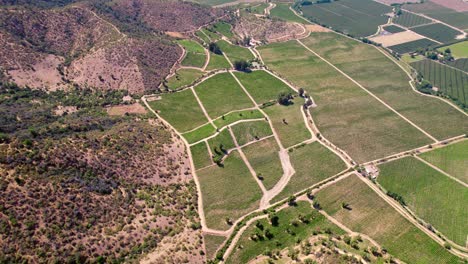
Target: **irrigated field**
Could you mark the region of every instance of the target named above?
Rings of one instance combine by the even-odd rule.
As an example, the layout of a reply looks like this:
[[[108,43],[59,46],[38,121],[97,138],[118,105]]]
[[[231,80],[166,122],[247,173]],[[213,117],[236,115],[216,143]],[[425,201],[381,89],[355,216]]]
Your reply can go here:
[[[181,64],[184,66],[191,66],[200,68],[204,66],[206,59],[206,55],[203,47],[198,43],[194,41],[190,40],[181,40],[177,42],[182,45],[185,48],[186,52],[185,58],[183,60]]]
[[[250,107],[254,106],[247,96],[232,76],[228,73],[220,73],[208,79],[196,86],[195,90],[204,106],[211,118],[216,118],[231,111]]]
[[[260,121],[246,122],[240,123],[235,125],[231,128],[234,134],[239,145],[241,146],[250,142],[272,135],[272,131],[268,122],[264,120]]]
[[[233,151],[224,161],[224,167],[213,166],[197,171],[198,176],[200,181],[207,226],[210,228],[225,230],[229,228],[228,219],[233,222],[241,216],[258,208],[262,193],[260,189],[245,164],[240,157],[237,151]]]
[[[168,89],[174,90],[183,86],[189,85],[195,81],[197,79],[202,76],[203,73],[199,70],[195,69],[186,69],[182,68],[182,69],[177,70],[176,74],[167,80],[167,81],[166,85]]]
[[[315,22],[331,27],[336,30],[358,37],[365,37],[373,34],[377,32],[378,26],[386,23],[388,19],[384,14],[392,12],[392,8],[376,2],[368,0],[359,1],[353,0],[343,0],[339,1],[334,1],[330,3],[326,3],[309,5],[303,5],[301,8],[305,17],[310,19]]]
[[[446,50],[446,49],[450,49],[451,51],[452,56],[456,59],[461,58],[468,58],[468,41],[464,41],[454,44],[437,49],[442,52]]]
[[[453,180],[413,157],[407,157],[379,166],[380,172],[377,181],[387,190],[402,196],[406,204],[420,217],[432,225],[450,239],[460,245],[464,246],[468,233],[468,207],[466,201],[468,201],[468,188]]]
[[[215,120],[214,119],[214,124],[219,128],[233,123],[240,120],[255,119],[264,118],[264,116],[259,110],[255,109],[250,109],[252,110],[241,110],[229,113],[220,117]]]
[[[232,38],[234,35],[231,31],[232,26],[229,24],[225,22],[220,21],[220,22],[215,23],[211,28],[215,31],[216,31],[221,34],[228,38]]]
[[[468,156],[468,140],[450,145],[445,147],[421,154],[420,157],[432,164],[436,166],[440,169],[468,184],[468,162],[467,164]]]
[[[291,22],[304,23],[302,24],[307,23],[305,20],[301,18],[296,15],[289,9],[290,5],[289,3],[276,3],[276,7],[271,10],[270,12],[270,16],[278,18],[287,21]]]
[[[335,175],[347,168],[346,167],[345,163],[337,156],[332,152],[317,142],[316,142],[296,148],[296,149],[289,153],[292,165],[296,172],[291,178],[287,185],[278,196],[275,197],[272,202],[279,201],[288,197],[317,183]]]
[[[468,131],[468,123],[465,115],[461,113],[454,107],[440,100],[415,93],[408,82],[410,79],[398,65],[378,50],[372,46],[331,33],[312,33],[311,37],[307,38],[304,43],[359,83],[405,117],[437,139],[444,139],[464,134]],[[419,138],[419,146],[429,141]]]
[[[280,249],[287,248],[294,245],[299,241],[305,240],[313,235],[322,233],[327,231],[331,234],[340,235],[346,233],[335,225],[330,222],[322,215],[317,211],[311,208],[311,204],[306,201],[299,201],[296,206],[288,207],[275,213],[278,218],[277,224],[273,225],[268,218],[259,220],[247,228],[242,235],[239,240],[235,250],[226,263],[247,263],[254,258],[265,253],[267,251],[271,251],[275,249]],[[252,238],[261,235],[262,239],[253,240]],[[305,223],[298,219],[307,219]]]
[[[424,14],[435,19],[439,20],[456,27],[468,32],[468,22],[467,15],[468,17],[468,12],[461,10],[458,11],[453,9],[442,6],[431,1],[423,1],[425,3],[413,5],[415,4],[408,5],[404,5],[403,8],[415,12]],[[461,1],[454,0],[459,3],[458,4],[466,6],[466,4]]]
[[[212,163],[210,156],[208,151],[206,142],[202,142],[190,147],[190,149],[195,167],[196,169],[200,169],[207,166],[211,165]]]
[[[468,58],[461,58],[454,61],[446,63],[451,66],[466,72],[468,72]]]
[[[436,24],[425,25],[412,28],[411,30],[419,34],[434,40],[444,43],[450,42],[455,40],[458,35],[462,34],[463,33],[453,29],[452,28],[440,23],[436,23]]]
[[[254,59],[254,55],[246,48],[241,47],[236,45],[233,45],[223,40],[221,40],[217,42],[217,43],[222,52],[226,54],[232,63],[236,61],[242,60],[246,60],[248,61]]]
[[[312,136],[306,126],[301,110],[303,102],[303,98],[295,98],[294,104],[286,106],[278,104],[268,107],[264,109],[265,112],[271,120],[272,123],[275,130],[278,134],[280,138],[281,142],[285,148],[298,144],[312,137]]]
[[[210,123],[208,123],[205,125],[200,127],[195,130],[187,132],[182,134],[190,144],[197,142],[213,134],[216,130],[214,126]]]
[[[395,52],[399,54],[403,54],[415,51],[419,48],[425,48],[438,45],[439,44],[435,42],[425,38],[423,39],[417,40],[396,45],[388,47],[390,49]]]
[[[406,30],[398,26],[394,25],[390,25],[388,26],[383,27],[384,30],[391,33],[397,33],[405,31]]]
[[[415,68],[419,72],[422,74],[423,78],[431,82],[433,86],[439,88],[439,91],[449,96],[455,100],[465,105],[468,105],[468,75],[462,71],[445,65],[434,61],[429,59],[427,59],[420,61],[411,63],[411,66]]]
[[[273,137],[266,139],[247,146],[242,149],[248,160],[263,183],[267,190],[273,188],[283,174],[283,170],[281,164],[278,152],[279,151],[279,147],[277,143]]]
[[[219,69],[227,69],[231,67],[229,63],[223,55],[213,54],[215,53],[210,52],[210,60],[206,68],[208,71]]]
[[[180,132],[184,132],[195,128],[208,122],[191,90],[189,89],[183,91],[162,95],[160,100],[148,102],[152,109],[159,112],[160,115]]]
[[[423,145],[430,142],[425,136],[388,109],[334,69],[314,55],[295,41],[273,44],[258,48],[266,64],[299,87],[303,87],[313,97],[317,107],[311,109],[310,111],[315,122],[322,134],[329,140],[347,152],[358,162],[363,162],[387,156],[391,154]],[[281,122],[281,111],[278,111],[280,120]],[[347,57],[353,57],[348,52]]]
[[[457,263],[458,259],[416,227],[397,212],[362,181],[357,177],[361,177],[353,175],[345,179],[320,191],[317,195],[317,200],[324,210],[343,224],[355,232],[366,234],[375,240],[392,255],[401,260],[407,263]],[[348,204],[351,210],[343,208],[342,203]]]
[[[403,11],[402,14],[394,18],[393,21],[395,23],[403,26],[408,28],[416,26],[425,24],[430,23],[433,21],[431,20],[418,15]]]
[[[279,94],[283,92],[295,92],[280,80],[266,72],[267,71],[259,70],[257,71],[253,71],[249,73],[240,72],[236,72],[235,75],[247,90],[257,103],[257,104],[261,104],[270,101],[277,100]]]

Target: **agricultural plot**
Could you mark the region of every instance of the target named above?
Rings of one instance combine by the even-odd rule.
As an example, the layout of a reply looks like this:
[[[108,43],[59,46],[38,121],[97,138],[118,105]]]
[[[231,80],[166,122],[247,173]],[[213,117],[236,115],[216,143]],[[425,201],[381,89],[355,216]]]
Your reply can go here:
[[[227,237],[221,236],[220,236],[205,234],[204,237],[204,241],[205,245],[206,253],[207,258],[210,259],[215,257],[215,253],[218,248],[219,248],[226,238]]]
[[[408,5],[404,5],[403,8],[411,11],[424,14],[428,16],[446,23],[466,31],[468,30],[468,19],[467,21],[468,14],[468,10],[447,8],[432,1],[425,1],[424,3],[415,5],[414,4]],[[459,3],[463,5],[462,1],[458,1]]]
[[[204,66],[206,60],[206,56],[204,48],[198,43],[194,41],[190,40],[179,40],[178,43],[182,45],[186,51],[186,54],[184,58],[181,63],[184,66],[189,66],[201,68]]]
[[[323,135],[329,140],[348,153],[359,163],[376,159],[432,142],[421,133],[388,109],[334,69],[296,42],[289,42],[272,44],[259,48],[262,58],[268,66],[299,87],[303,87],[308,93],[312,95],[317,106],[310,111],[316,125]],[[291,136],[298,131],[285,134]],[[346,53],[345,57],[355,57]],[[282,117],[278,110],[280,122]],[[345,46],[341,49],[347,50]]]
[[[423,75],[423,78],[431,82],[433,86],[438,88],[440,92],[441,92],[449,96],[456,101],[458,101],[465,105],[468,105],[468,75],[464,72],[434,61],[432,60],[426,59],[418,62],[411,63],[411,66],[415,68],[417,71]]]
[[[394,109],[405,117],[437,139],[444,139],[460,135],[465,134],[468,129],[468,123],[465,115],[461,113],[454,107],[438,99],[425,96],[414,92],[408,82],[410,79],[402,69],[396,63],[372,46],[331,33],[313,33],[310,38],[304,40],[304,43],[344,72]],[[427,139],[430,139],[420,134],[424,138],[418,137],[417,140],[419,146],[429,143]],[[353,57],[348,55],[353,53]]]
[[[195,69],[186,69],[182,68],[178,70],[177,70],[176,74],[169,78],[165,84],[168,89],[173,90],[178,89],[178,88],[192,84],[192,83],[203,75],[203,72],[199,70]]]
[[[377,180],[386,190],[399,195],[403,198],[405,203],[420,217],[432,225],[450,239],[460,245],[464,246],[468,233],[468,207],[466,201],[468,201],[468,188],[455,181],[413,157],[408,157],[394,161],[379,166],[380,172]]]
[[[243,215],[258,208],[259,206],[262,193],[256,182],[245,164],[240,157],[238,152],[234,151],[225,159],[223,167],[213,166],[197,171],[200,182],[206,221],[208,227],[220,230],[227,230],[230,226],[228,222],[233,222]]]
[[[254,55],[246,48],[241,47],[236,45],[233,45],[223,40],[221,40],[217,42],[217,43],[222,52],[226,54],[228,56],[232,63],[239,60],[245,60],[249,61],[254,59]]]
[[[247,146],[242,149],[248,160],[263,183],[267,190],[273,188],[276,183],[280,180],[283,174],[283,170],[281,164],[278,152],[279,148],[275,139],[273,137],[266,139]]]
[[[335,30],[357,37],[365,37],[376,33],[379,25],[386,24],[388,19],[384,14],[392,12],[392,8],[388,6],[369,0],[360,1],[352,0],[344,0],[340,1],[334,1],[330,3],[326,3],[300,6],[304,16],[315,22],[331,27]]]
[[[417,40],[408,42],[396,45],[390,46],[388,48],[395,52],[399,54],[403,54],[416,51],[420,48],[424,49],[429,47],[436,46],[439,44],[435,42],[425,38]]]
[[[384,30],[390,33],[397,33],[405,31],[406,30],[398,26],[394,25],[390,25],[388,26],[383,27]]]
[[[397,212],[362,181],[357,176],[353,175],[319,191],[316,197],[317,201],[325,211],[353,231],[365,234],[372,238],[383,247],[392,255],[401,260],[407,263],[457,263],[458,259],[416,227]],[[352,210],[343,208],[343,203],[347,204]]]
[[[295,98],[294,103],[290,105],[286,106],[278,104],[265,108],[264,111],[271,120],[273,127],[278,134],[281,141],[284,147],[287,148],[300,143],[306,140],[311,138],[312,136],[306,126],[301,110],[303,102],[303,98]]]
[[[234,145],[233,139],[228,129],[223,129],[219,134],[212,138],[208,139],[208,145],[210,146],[211,152],[215,155],[222,155],[225,153],[219,153],[222,152],[226,152],[230,149],[235,148],[235,143]]]
[[[234,37],[234,34],[231,32],[232,26],[225,22],[221,21],[212,25],[211,29],[223,35],[228,38],[230,38]]]
[[[190,148],[194,164],[196,170],[203,168],[212,164],[212,161],[208,151],[207,145],[205,142],[201,142],[191,147]]]
[[[272,200],[272,202],[276,202],[286,198],[313,185],[333,176],[346,169],[345,163],[335,154],[317,142],[316,142],[296,148],[296,149],[289,153],[292,165],[296,172],[292,177],[281,193]]]
[[[208,71],[219,69],[227,69],[231,68],[230,64],[229,63],[223,55],[213,54],[215,53],[210,52],[210,60],[206,68],[207,72]]]
[[[195,130],[187,132],[183,134],[182,134],[189,144],[191,144],[199,141],[215,133],[216,131],[215,127],[210,123],[208,123],[205,125],[200,127]]]
[[[277,100],[279,94],[282,93],[295,92],[283,82],[265,71],[261,70],[257,71],[253,71],[249,73],[239,72],[234,73],[239,80],[258,104],[262,104],[271,101]]]
[[[425,25],[412,28],[411,30],[419,34],[434,40],[444,43],[450,42],[455,40],[458,35],[462,34],[462,33],[452,28],[440,23],[436,23],[436,24]]]
[[[432,22],[432,20],[426,18],[412,13],[402,11],[402,14],[394,18],[393,19],[393,23],[401,25],[408,28],[425,24],[427,24]]]
[[[250,142],[272,135],[272,131],[268,122],[264,120],[260,121],[256,121],[239,123],[231,127],[234,134],[239,145],[241,146]]]
[[[257,14],[264,15],[265,13],[265,9],[270,5],[267,3],[262,3],[258,4],[253,4],[253,5],[246,8],[246,9],[252,13]]]
[[[463,41],[451,45],[442,47],[438,49],[438,50],[442,52],[446,50],[446,49],[450,49],[452,55],[455,59],[462,58],[468,58],[468,41]]]
[[[210,41],[209,37],[205,35],[202,31],[203,30],[198,30],[200,31],[196,31],[195,34],[198,37],[206,44],[209,44],[210,42]]]
[[[346,234],[345,232],[335,225],[327,220],[324,216],[317,211],[311,208],[311,204],[306,201],[299,201],[296,206],[287,207],[275,213],[279,221],[273,225],[268,218],[261,219],[256,222],[247,228],[241,236],[235,250],[232,255],[228,258],[227,263],[249,263],[249,261],[260,255],[265,254],[266,251],[271,251],[277,249],[287,248],[295,245],[297,241],[301,241],[306,239],[313,235],[317,235],[326,231],[331,234],[338,235]],[[306,223],[298,219],[306,219]],[[260,235],[262,239],[258,239]]]
[[[209,28],[203,28],[205,29],[201,29],[202,33],[204,33],[207,37],[208,35],[209,42],[213,42],[218,40],[222,38],[217,34],[216,33],[215,31]]]
[[[468,72],[468,58],[463,58],[450,62],[447,63],[447,64],[455,68],[459,69],[463,71]]]
[[[194,95],[190,89],[184,90],[183,91],[160,95],[162,99],[148,102],[151,108],[158,112],[158,114],[166,120],[180,132],[188,131],[193,129],[208,122]]]
[[[468,166],[467,162],[468,158],[468,140],[466,140],[461,142],[454,144],[428,152],[421,154],[420,157],[425,160],[434,165],[440,169],[454,177],[455,177],[468,184]]]
[[[408,30],[409,31],[404,31],[392,34],[384,34],[380,35],[370,38],[371,41],[382,44],[382,46],[386,47],[398,45],[422,39],[424,39],[424,37],[420,35]]]
[[[276,3],[276,7],[273,8],[270,12],[270,16],[273,17],[278,18],[285,21],[292,22],[302,23],[303,24],[308,22],[294,14],[294,12],[289,8],[291,4],[283,3]]]
[[[254,106],[248,97],[232,76],[230,73],[221,73],[215,75],[196,86],[195,90],[204,106],[211,118],[216,118],[234,110],[252,107]]]
[[[232,112],[228,114],[222,116],[214,120],[214,124],[219,128],[221,128],[227,125],[229,125],[235,122],[240,120],[257,119],[264,118],[264,116],[260,111],[255,109],[250,109],[252,110],[241,110]]]

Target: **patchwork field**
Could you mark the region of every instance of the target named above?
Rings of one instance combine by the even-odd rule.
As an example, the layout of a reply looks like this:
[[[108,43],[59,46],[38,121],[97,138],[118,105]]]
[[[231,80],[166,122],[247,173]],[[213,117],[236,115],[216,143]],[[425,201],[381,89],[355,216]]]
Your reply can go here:
[[[432,22],[432,20],[426,18],[412,13],[402,11],[402,14],[393,18],[393,23],[401,25],[405,27],[409,28],[420,25],[427,24]]]
[[[436,23],[434,24],[426,25],[415,27],[414,26],[411,30],[417,33],[434,40],[444,43],[455,41],[457,36],[463,33],[461,32],[460,32],[440,23]]]
[[[390,33],[397,33],[405,31],[406,30],[398,26],[394,25],[390,25],[388,26],[383,27],[384,30]]]
[[[460,245],[464,246],[468,233],[468,207],[466,203],[468,199],[468,189],[464,186],[446,176],[413,157],[407,157],[379,166],[380,172],[377,181],[387,190],[402,196],[406,204],[420,217],[432,225],[450,239]]]
[[[235,80],[230,73],[220,73],[206,80],[195,87],[195,90],[209,115],[212,118],[216,118],[229,112],[235,110],[252,107],[254,106],[250,100]]]
[[[249,73],[240,72],[236,72],[235,75],[247,90],[252,97],[253,97],[257,104],[261,104],[267,102],[277,100],[279,94],[283,92],[295,92],[283,82],[265,71],[261,70],[253,71]]]
[[[296,42],[292,41],[286,43],[272,44],[258,48],[267,66],[279,73],[297,86],[302,87],[311,94],[318,106],[310,110],[312,116],[321,133],[329,140],[350,154],[353,158],[359,162],[369,161],[429,143],[429,139],[384,106],[331,67]],[[315,34],[332,34],[330,33],[312,33]]]
[[[264,120],[260,121],[257,121],[240,123],[232,126],[232,130],[234,134],[239,145],[241,146],[250,142],[272,135],[272,131],[268,122]]]
[[[449,50],[450,48],[451,52],[452,56],[456,59],[461,58],[468,58],[468,41],[464,41],[440,48],[438,50],[442,52],[443,51],[448,48]]]
[[[392,46],[387,47],[398,54],[403,54],[416,51],[419,47],[424,49],[430,47],[439,45],[439,44],[433,41],[423,38],[425,39],[421,39]]]
[[[418,4],[404,5],[403,8],[411,11],[421,13],[433,18],[439,20],[463,30],[466,32],[468,29],[468,20],[466,19],[468,15],[468,10],[464,9],[456,8],[457,9],[447,8],[439,3],[449,3],[454,1],[458,1],[461,5],[466,7],[466,4],[461,1],[455,0],[438,0],[437,3],[434,1],[426,1],[422,4]]]
[[[362,181],[358,177],[353,175],[339,182],[324,189],[317,194],[316,199],[325,211],[353,231],[366,234],[375,240],[391,254],[397,258],[407,263],[457,263],[458,259],[399,214]],[[344,209],[341,203],[347,203],[352,210]]]
[[[258,208],[262,192],[253,178],[245,164],[240,157],[237,151],[233,151],[224,161],[224,167],[213,166],[197,171],[198,176],[200,181],[207,226],[214,229],[225,230],[229,228],[229,225],[225,219],[229,219],[233,222],[241,216]]]
[[[176,74],[167,80],[166,86],[171,90],[175,90],[176,89],[184,86],[189,85],[195,81],[197,79],[203,75],[202,71],[195,69],[182,69],[184,68],[177,70]]]
[[[181,63],[184,66],[189,66],[196,67],[200,68],[204,66],[206,59],[206,55],[203,47],[198,43],[194,41],[190,40],[179,40],[178,43],[182,45],[186,51],[186,55]]]
[[[421,61],[411,63],[410,65],[423,75],[423,78],[431,82],[433,86],[440,89],[438,90],[465,105],[468,105],[468,75],[462,71],[445,65],[434,61],[429,59],[426,59]]]
[[[440,100],[421,95],[414,92],[408,82],[410,79],[398,65],[375,48],[371,46],[331,33],[314,33],[304,41],[305,44],[329,61],[397,111],[434,137],[438,139],[444,139],[464,134],[468,131],[468,123],[465,116],[452,106]],[[427,140],[422,139],[419,143],[427,142]],[[355,56],[349,56],[350,53]]]
[[[233,123],[240,120],[257,119],[261,118],[265,118],[263,114],[258,110],[254,109],[250,110],[241,110],[229,113],[220,117],[215,120],[214,119],[214,124],[219,128]]]
[[[280,160],[278,152],[279,148],[275,139],[272,137],[267,139],[266,139],[247,146],[242,149],[248,160],[263,183],[267,190],[273,188],[274,186],[283,175],[283,171]]]
[[[303,23],[301,24],[307,23],[307,21],[299,17],[293,13],[294,12],[290,10],[290,4],[288,3],[276,3],[276,7],[271,10],[270,12],[270,16],[281,19],[285,21],[292,22]]]
[[[369,0],[358,1],[356,0],[343,0],[329,3],[306,5],[301,6],[304,16],[312,21],[329,26],[338,31],[358,37],[363,37],[371,35],[377,32],[378,26],[386,23],[388,19],[384,14],[392,12],[392,8],[388,6]]]
[[[311,204],[306,201],[299,201],[296,206],[288,207],[275,213],[278,218],[278,224],[273,225],[268,218],[259,220],[247,228],[240,238],[236,249],[226,263],[247,263],[251,260],[259,255],[263,254],[267,251],[271,251],[275,249],[280,249],[287,248],[296,244],[296,242],[304,240],[315,234],[319,234],[326,231],[332,234],[339,235],[346,233],[330,222],[322,215],[317,211],[311,208]],[[261,235],[264,239],[259,239],[253,240],[252,237]],[[306,219],[307,223],[300,221],[300,219]],[[266,237],[266,230],[268,230],[268,235],[272,238]]]
[[[254,58],[253,54],[246,48],[230,44],[223,40],[219,40],[221,41],[216,42],[223,53],[225,53],[229,58],[229,59],[233,64],[235,61],[244,60],[253,60]]]
[[[202,142],[190,147],[190,149],[192,156],[195,168],[195,169],[199,169],[203,168],[212,164],[212,161],[208,151],[208,147],[206,143],[207,142]]]
[[[421,154],[420,157],[447,173],[454,177],[455,177],[468,184],[468,166],[467,162],[468,158],[468,140],[467,140],[428,152]]]
[[[166,120],[180,132],[184,132],[195,128],[208,122],[201,108],[191,90],[187,89],[180,92],[165,94],[161,95],[161,99],[149,102],[149,106],[156,111]]]
[[[272,203],[282,200],[321,181],[333,176],[346,169],[345,163],[337,156],[332,152],[317,142],[316,142],[296,148],[296,149],[289,153],[291,162],[296,172],[281,193],[272,200]]]
[[[283,144],[283,147],[287,148],[300,143],[306,140],[311,138],[312,136],[306,126],[301,110],[303,102],[303,98],[295,98],[294,104],[286,106],[278,104],[265,108],[264,111],[267,114],[271,121],[275,130],[278,134],[282,144]]]

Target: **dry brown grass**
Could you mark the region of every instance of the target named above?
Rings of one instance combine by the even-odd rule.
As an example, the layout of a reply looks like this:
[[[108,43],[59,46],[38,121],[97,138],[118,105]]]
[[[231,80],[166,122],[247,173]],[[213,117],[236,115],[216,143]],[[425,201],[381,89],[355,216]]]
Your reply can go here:
[[[107,107],[107,112],[109,115],[113,115],[122,116],[126,114],[143,114],[147,113],[147,111],[145,107],[138,103],[133,103],[135,104],[126,105],[122,105],[112,106],[108,108]]]

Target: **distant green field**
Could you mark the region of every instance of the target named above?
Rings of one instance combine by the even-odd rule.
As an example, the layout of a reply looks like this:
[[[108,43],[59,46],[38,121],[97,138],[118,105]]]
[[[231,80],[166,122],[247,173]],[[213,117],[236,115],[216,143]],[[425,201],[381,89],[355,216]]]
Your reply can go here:
[[[450,239],[460,245],[464,247],[468,233],[468,196],[468,188],[453,180],[413,157],[408,157],[381,165],[379,175],[377,179],[380,184],[387,190],[402,196],[405,201],[412,210],[420,217],[432,225]]]
[[[388,6],[369,0],[340,0],[327,3],[300,6],[304,16],[315,22],[329,26],[338,31],[358,37],[365,37],[376,33],[379,25],[385,24],[387,21],[387,17],[383,15],[392,11],[392,8]]]
[[[209,71],[217,69],[227,69],[231,68],[230,64],[229,63],[223,55],[213,54],[215,53],[210,52],[210,60],[207,66],[206,70]]]
[[[461,58],[454,61],[446,63],[455,68],[459,69],[463,71],[468,72],[468,58]]]
[[[293,105],[285,106],[278,104],[265,108],[264,111],[270,119],[276,132],[277,132],[282,143],[285,148],[298,144],[306,140],[311,138],[312,136],[306,126],[301,110],[303,102],[303,98],[295,98]]]
[[[248,97],[232,76],[228,73],[221,73],[212,77],[197,85],[195,89],[198,95],[210,117],[215,118],[234,110],[252,107],[254,106]]]
[[[424,38],[417,40],[408,42],[396,45],[390,46],[388,48],[395,52],[399,54],[403,54],[416,51],[419,48],[424,48],[422,49],[439,45],[439,44],[433,41]]]
[[[184,66],[189,66],[198,67],[200,68],[204,66],[206,59],[206,55],[203,47],[198,43],[194,41],[190,40],[179,40],[178,43],[182,45],[185,49],[187,53],[181,64]]]
[[[276,183],[280,180],[283,174],[283,170],[281,164],[278,152],[279,148],[275,139],[273,138],[269,138],[264,140],[263,140],[247,146],[242,149],[248,160],[253,168],[257,174],[261,176],[261,179],[264,185],[267,190],[273,188]]]
[[[397,33],[405,31],[406,30],[398,26],[394,25],[390,25],[388,26],[383,27],[384,30],[391,33]]]
[[[317,211],[311,208],[311,204],[306,201],[299,201],[296,206],[284,208],[275,214],[278,218],[278,225],[272,225],[268,218],[259,220],[247,228],[241,236],[236,246],[237,250],[233,251],[233,253],[228,259],[226,263],[246,263],[258,256],[263,254],[268,250],[281,249],[296,245],[297,241],[301,241],[306,239],[315,234],[322,233],[327,230],[332,234],[339,235],[346,233],[330,222],[322,215]],[[250,238],[256,234],[264,234],[267,229],[272,235],[271,239],[267,238],[255,241]],[[298,220],[301,215],[309,219],[309,223],[304,223]],[[293,221],[298,221],[297,225],[292,225]],[[262,226],[263,230],[256,226],[259,222],[258,226]]]
[[[467,164],[468,156],[468,140],[466,140],[461,142],[421,154],[420,157],[444,171],[453,176],[461,180],[466,183],[468,183],[468,162]]]
[[[209,37],[209,42],[214,42],[222,38],[217,34],[216,35],[215,31],[209,28],[205,28],[200,30],[202,31],[202,32]]]
[[[187,132],[183,134],[182,134],[187,141],[191,144],[199,141],[207,137],[208,137],[216,132],[216,130],[211,123],[207,123],[207,124],[193,131]]]
[[[332,33],[312,33],[312,36],[303,41],[316,52],[335,65],[397,111],[433,136],[438,139],[444,139],[464,134],[468,131],[468,123],[465,116],[452,106],[440,100],[415,93],[412,89],[409,83],[409,78],[403,70],[394,62],[372,46]],[[420,146],[428,142],[426,138],[419,136],[417,139]],[[413,145],[417,141],[413,141]]]
[[[159,114],[180,132],[185,132],[204,124],[204,123],[208,122],[204,114],[191,90],[189,89],[183,91],[174,93],[160,95],[163,99],[149,102],[152,109],[159,112]]]
[[[468,22],[467,15],[468,17],[468,12],[458,12],[455,10],[447,8],[443,6],[437,4],[431,1],[424,1],[424,3],[413,5],[415,4],[404,4],[403,8],[411,11],[424,14],[435,19],[439,20],[456,27],[461,29],[468,32]]]
[[[240,72],[236,72],[235,75],[247,90],[257,103],[257,104],[261,104],[273,100],[277,100],[279,94],[283,92],[289,92],[293,93],[295,92],[284,83],[280,80],[263,70],[258,71],[253,71],[249,73]]]
[[[290,5],[291,4],[280,3],[276,3],[276,7],[271,10],[270,12],[270,16],[272,17],[279,18],[279,19],[291,22],[295,22],[305,24],[303,23],[308,24],[308,22],[294,14],[294,12],[289,9]]]
[[[204,54],[204,48],[198,43],[192,40],[182,39],[184,40],[178,40],[177,42],[183,46],[186,50],[188,52],[200,53]]]
[[[195,168],[198,169],[208,166],[213,163],[212,162],[207,148],[207,144],[204,142],[202,142],[190,147],[190,150],[192,155]]]
[[[315,142],[298,148],[289,153],[291,162],[296,172],[291,178],[287,185],[280,194],[271,201],[276,202],[286,198],[315,184],[337,174],[347,168],[346,167],[345,163],[337,156],[319,143]]]
[[[412,27],[425,24],[430,23],[433,21],[431,20],[418,15],[403,11],[401,15],[398,16],[393,19],[393,23],[395,23],[409,28]]]
[[[445,51],[448,47],[451,51],[451,53],[454,58],[468,58],[468,41],[464,41],[462,42],[458,42],[458,43],[443,47],[438,49],[440,51]]]
[[[170,78],[168,79],[166,84],[168,88],[172,90],[188,85],[192,83],[197,79],[202,76],[203,72],[199,70],[195,69],[186,69],[182,68],[182,69],[177,70],[176,74]]]
[[[414,148],[430,142],[424,135],[403,120],[348,79],[293,40],[289,42],[272,44],[260,47],[259,50],[266,65],[280,74],[298,87],[303,87],[308,93],[312,95],[317,106],[310,111],[316,125],[324,136],[339,147],[343,149],[359,162],[364,162],[387,156],[391,154]],[[278,111],[279,121],[281,122],[282,111]],[[335,46],[334,42],[329,43],[325,41],[325,45]],[[347,53],[340,56],[355,58]],[[349,48],[342,45],[341,50],[345,51]],[[291,136],[294,131],[285,134]],[[309,41],[304,41],[307,45]]]
[[[217,43],[221,50],[221,51],[225,53],[232,63],[239,60],[252,60],[254,59],[254,55],[246,48],[235,45],[230,44],[227,42],[223,40],[219,40]]]
[[[439,91],[462,103],[463,104],[468,106],[468,75],[462,71],[445,65],[434,61],[429,59],[425,59],[420,61],[411,63],[411,66],[415,68],[418,72],[422,74],[423,78],[431,82],[433,86],[439,88]]]
[[[247,8],[251,13],[258,14],[262,15],[265,14],[265,8],[268,7],[269,4],[267,3],[254,3],[247,7]]]
[[[436,24],[425,25],[412,28],[411,30],[419,34],[434,40],[444,43],[450,42],[455,40],[457,35],[463,34],[462,33],[452,28],[440,23],[434,23]]]
[[[197,175],[199,178],[201,190],[203,194],[203,203],[207,226],[214,229],[225,230],[230,227],[226,222],[226,218],[230,218],[233,222],[243,215],[252,211],[259,207],[262,193],[256,182],[245,164],[240,157],[237,151],[233,151],[224,161],[224,167],[214,166],[197,171]]]
[[[272,131],[268,122],[264,120],[260,121],[256,121],[239,123],[231,127],[231,128],[236,138],[239,145],[241,146],[255,140],[260,139],[264,137],[272,135]]]
[[[209,38],[204,34],[203,35],[202,30],[198,30],[200,31],[196,31],[195,34],[197,36],[206,44],[209,44],[210,42]]]
[[[317,201],[325,211],[353,231],[365,234],[372,238],[383,247],[392,255],[401,260],[407,263],[459,263],[459,259],[450,253],[443,247],[434,241],[397,212],[371,189],[356,176],[353,175],[347,178],[327,187],[319,192],[316,196]],[[347,203],[352,210],[344,209],[341,203]]]
[[[232,38],[234,35],[231,31],[232,27],[231,25],[225,22],[221,21],[214,24],[213,24],[211,28],[221,34],[228,38]]]
[[[240,120],[255,119],[264,118],[264,116],[259,110],[253,109],[255,110],[245,110],[233,112],[226,115],[224,115],[215,120],[214,119],[214,124],[219,128],[233,123]]]

